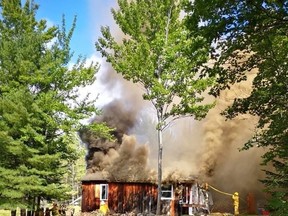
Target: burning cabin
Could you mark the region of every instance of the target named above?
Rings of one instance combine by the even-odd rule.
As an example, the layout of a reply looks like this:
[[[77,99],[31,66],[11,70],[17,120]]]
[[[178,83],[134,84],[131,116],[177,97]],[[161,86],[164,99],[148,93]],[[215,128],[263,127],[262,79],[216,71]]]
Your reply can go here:
[[[96,122],[104,122],[109,126],[116,129],[111,133],[116,137],[114,141],[103,139],[96,136],[91,131],[87,130],[80,131],[80,136],[82,140],[87,146],[88,151],[85,159],[87,164],[86,170],[87,174],[82,181],[82,203],[81,208],[82,212],[90,212],[99,210],[104,203],[109,209],[110,213],[125,213],[130,212],[146,214],[152,213],[156,213],[157,199],[158,192],[155,173],[148,167],[149,149],[148,145],[139,145],[136,140],[135,136],[127,135],[134,126],[137,121],[137,113],[126,109],[127,106],[120,101],[114,101],[103,107],[102,115],[94,119],[91,123]],[[163,182],[161,206],[163,214],[171,215],[190,214],[197,212],[209,211],[209,207],[211,200],[208,192],[197,183],[193,178],[189,180],[176,177]]]
[[[82,203],[81,208],[82,212],[90,212],[99,210],[101,205],[107,205],[111,213],[125,213],[129,212],[145,214],[156,214],[157,196],[157,185],[152,182],[140,182],[110,181],[104,178],[100,173],[89,174],[89,177],[84,177],[82,183]],[[162,214],[175,216],[185,214],[193,215],[196,213],[209,213],[212,202],[211,194],[205,188],[200,186],[195,180],[184,180],[186,181],[163,182],[162,191],[161,204]]]

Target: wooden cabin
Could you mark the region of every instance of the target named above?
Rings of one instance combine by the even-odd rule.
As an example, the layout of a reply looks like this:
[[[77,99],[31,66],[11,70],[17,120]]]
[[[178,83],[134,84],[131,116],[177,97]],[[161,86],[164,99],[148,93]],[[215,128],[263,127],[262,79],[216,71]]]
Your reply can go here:
[[[82,212],[89,212],[99,210],[101,203],[105,203],[108,207],[111,213],[124,213],[133,212],[137,214],[139,213],[143,214],[156,213],[157,195],[157,184],[150,182],[128,182],[108,181],[96,175],[95,178],[84,178],[82,182],[82,203],[81,208]],[[184,214],[192,215],[196,213],[204,212],[209,213],[209,208],[212,203],[211,197],[205,188],[200,187],[198,183],[192,180],[188,181],[176,182],[169,182],[163,183],[161,203],[162,214],[176,216]]]

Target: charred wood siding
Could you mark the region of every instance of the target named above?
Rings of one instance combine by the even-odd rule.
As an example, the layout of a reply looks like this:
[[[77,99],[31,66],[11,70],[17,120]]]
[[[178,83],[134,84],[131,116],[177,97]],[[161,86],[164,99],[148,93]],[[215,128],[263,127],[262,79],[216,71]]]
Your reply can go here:
[[[117,182],[109,183],[101,181],[83,181],[82,184],[82,201],[81,212],[89,212],[94,211],[100,208],[100,195],[99,188],[101,184],[108,184],[108,201],[107,199],[110,212],[117,213],[135,212],[136,213],[156,213],[157,191],[157,185],[150,183],[135,183]]]
[[[97,209],[99,209],[100,205],[100,198],[95,196],[95,192],[96,184],[91,182],[84,182],[86,183],[82,183],[82,205],[81,203],[82,212],[89,212],[93,211]]]
[[[100,208],[100,202],[103,201],[107,204],[111,213],[118,213],[123,214],[130,212],[146,214],[156,212],[157,196],[158,191],[157,189],[157,185],[152,183],[134,182],[108,182],[104,180],[91,180],[89,181],[82,181],[82,212],[89,212],[97,210]],[[173,184],[172,198],[163,197],[162,203],[162,214],[165,215],[177,216],[183,214],[187,214],[191,212],[196,213],[206,207],[204,195],[198,184],[190,183],[182,183],[178,184]],[[108,192],[108,196],[103,197],[103,185],[107,185]]]
[[[151,212],[155,212],[156,210],[157,193],[157,189],[154,184],[138,183],[109,183],[108,205],[111,211],[119,213],[133,212],[138,213]]]
[[[82,184],[82,211],[87,212],[88,212],[92,211],[96,209],[96,199],[94,194],[95,189],[95,185],[93,184],[84,184],[86,183]]]

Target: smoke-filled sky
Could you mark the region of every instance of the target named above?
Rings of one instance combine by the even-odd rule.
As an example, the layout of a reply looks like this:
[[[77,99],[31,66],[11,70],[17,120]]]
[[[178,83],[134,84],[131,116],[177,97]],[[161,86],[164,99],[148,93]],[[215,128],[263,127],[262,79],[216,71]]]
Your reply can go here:
[[[115,4],[115,0],[38,0],[40,7],[37,17],[46,19],[52,24],[60,25],[62,14],[65,14],[68,26],[76,14],[78,18],[77,25],[71,46],[76,55],[82,54],[90,60],[98,61],[102,64],[96,84],[86,89],[96,96],[99,92],[99,103],[103,108],[103,116],[94,121],[109,121],[112,126],[120,129],[122,135],[117,144],[104,144],[94,140],[90,141],[90,147],[91,151],[87,158],[91,172],[102,170],[114,173],[114,178],[121,178],[129,173],[130,177],[134,179],[137,173],[152,175],[157,163],[157,136],[155,130],[155,111],[149,102],[141,100],[141,87],[124,80],[111,69],[109,65],[105,64],[96,52],[94,45],[100,34],[100,25],[107,25],[115,27],[112,20],[110,10]],[[251,78],[246,83],[232,87],[231,91],[222,92],[221,97],[217,99],[216,107],[208,113],[207,117],[201,122],[195,121],[191,118],[180,120],[164,132],[164,150],[163,155],[164,175],[174,178],[181,176],[194,176],[228,192],[241,191],[245,192],[252,191],[260,192],[258,179],[261,178],[260,157],[264,150],[257,148],[247,151],[238,152],[240,147],[252,136],[255,119],[247,115],[238,118],[232,121],[227,121],[219,114],[232,101],[235,96],[247,96],[250,90]],[[113,30],[116,35],[117,30]],[[116,171],[119,172],[116,177]]]

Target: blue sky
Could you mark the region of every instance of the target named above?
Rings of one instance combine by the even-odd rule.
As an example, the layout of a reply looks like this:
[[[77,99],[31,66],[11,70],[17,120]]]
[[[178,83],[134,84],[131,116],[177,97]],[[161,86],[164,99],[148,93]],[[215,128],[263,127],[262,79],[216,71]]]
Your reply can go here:
[[[76,56],[80,55],[80,54],[89,58],[96,53],[95,47],[95,43],[97,39],[100,35],[100,25],[111,25],[112,21],[111,8],[115,6],[115,0],[34,0],[39,6],[37,13],[37,19],[46,19],[50,23],[56,25],[61,25],[62,17],[63,13],[65,16],[67,29],[69,29],[73,20],[75,15],[77,16],[77,22],[76,27],[71,43],[71,48],[73,52],[74,50]]]

